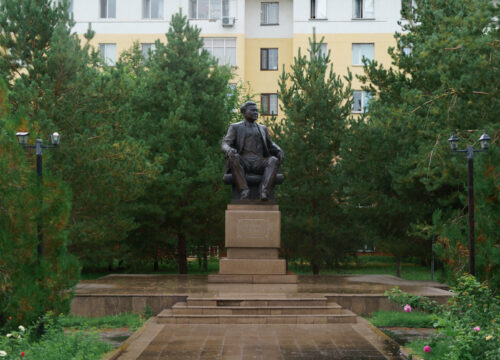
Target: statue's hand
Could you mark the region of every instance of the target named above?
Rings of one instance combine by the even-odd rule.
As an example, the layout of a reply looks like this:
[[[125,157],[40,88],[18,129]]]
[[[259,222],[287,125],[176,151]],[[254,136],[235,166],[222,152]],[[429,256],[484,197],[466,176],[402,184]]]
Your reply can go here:
[[[230,148],[226,153],[226,157],[229,158],[231,158],[235,156],[236,154],[237,156],[237,150],[233,148]]]

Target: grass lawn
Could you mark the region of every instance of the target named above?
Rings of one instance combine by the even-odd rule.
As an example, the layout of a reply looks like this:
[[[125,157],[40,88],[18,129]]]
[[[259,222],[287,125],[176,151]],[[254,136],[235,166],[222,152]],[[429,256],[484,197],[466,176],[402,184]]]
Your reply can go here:
[[[61,327],[81,330],[98,329],[127,328],[134,331],[141,327],[147,319],[139,314],[126,313],[118,315],[106,316],[93,318],[68,315],[60,316],[59,321]]]
[[[415,311],[407,313],[403,312],[385,311],[378,311],[373,313],[371,318],[366,318],[371,322],[378,327],[399,327],[422,328],[428,328],[432,327],[434,321],[433,319],[433,315],[431,314]]]
[[[320,275],[351,274],[373,274],[396,275],[397,271],[397,266],[394,257],[388,256],[366,255],[349,262],[341,263],[338,268],[320,270]],[[173,261],[165,263],[160,263],[159,272],[154,272],[151,264],[140,266],[138,265],[122,271],[111,272],[101,271],[95,271],[85,272],[81,274],[81,280],[92,280],[113,273],[157,274],[178,274],[177,264]],[[406,262],[402,264],[402,278],[406,280],[431,280],[430,273],[430,268],[422,265],[411,262]],[[219,260],[216,258],[209,258],[208,265],[208,271],[203,271],[196,258],[188,258],[188,274],[200,274],[205,275],[219,271]],[[300,275],[311,275],[312,271],[308,263],[289,262],[288,270]],[[435,272],[435,279],[439,278],[440,272],[439,270]]]

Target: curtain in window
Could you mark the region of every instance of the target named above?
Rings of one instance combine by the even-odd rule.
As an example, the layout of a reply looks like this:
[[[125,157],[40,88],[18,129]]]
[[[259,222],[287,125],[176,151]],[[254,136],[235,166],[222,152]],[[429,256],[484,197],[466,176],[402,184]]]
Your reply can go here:
[[[221,0],[210,0],[210,19],[220,19],[221,17],[222,8],[221,7]]]
[[[279,20],[279,4],[277,3],[261,3],[261,24],[278,24]]]
[[[269,59],[268,65],[268,69],[271,70],[277,70],[278,68],[278,49],[268,49],[269,53],[268,61]]]
[[[353,17],[356,18],[362,18],[362,4],[363,0],[354,0],[354,10]]]
[[[320,19],[326,19],[327,17],[327,0],[316,0],[315,4],[316,4],[315,14],[315,18]]]
[[[225,40],[226,52],[226,60],[225,64],[228,64],[232,66],[236,66],[236,39],[234,38],[229,38]]]
[[[370,101],[373,97],[373,96],[370,92],[364,91],[363,92],[363,110],[366,111],[368,110]]]
[[[268,114],[269,112],[269,95],[261,95],[261,110],[263,114]]]
[[[373,18],[375,17],[374,12],[374,0],[364,0],[363,14],[363,18]]]
[[[198,5],[197,18],[200,19],[208,19],[209,17],[209,0],[198,0]]]
[[[261,69],[268,69],[269,66],[268,61],[268,49],[261,49]]]
[[[278,112],[278,99],[277,94],[273,94],[269,95],[269,103],[270,114],[277,114]]]
[[[102,57],[107,65],[114,66],[116,61],[116,44],[100,44],[99,47],[99,51]]]
[[[110,18],[116,18],[116,0],[108,0],[108,12],[107,17]]]
[[[143,18],[149,18],[151,17],[150,8],[151,4],[151,0],[143,0]]]
[[[163,0],[149,0],[153,2],[151,2],[151,18],[155,19],[159,19],[163,18]]]
[[[355,65],[362,65],[362,58],[364,57],[368,59],[373,60],[374,58],[374,45],[372,44],[353,44],[352,49],[352,64]]]
[[[362,44],[361,48],[362,53],[361,55],[366,58],[370,60],[373,60],[374,58],[374,45],[372,44]]]
[[[189,18],[192,19],[196,19],[197,17],[197,0],[190,0],[189,3],[189,10],[188,8],[189,14]]]
[[[353,111],[356,112],[361,112],[362,110],[362,91],[358,91],[357,90],[353,91]]]

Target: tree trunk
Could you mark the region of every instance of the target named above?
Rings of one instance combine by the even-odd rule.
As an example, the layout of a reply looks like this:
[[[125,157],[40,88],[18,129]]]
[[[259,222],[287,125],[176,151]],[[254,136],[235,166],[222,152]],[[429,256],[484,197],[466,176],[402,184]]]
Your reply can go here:
[[[401,278],[402,259],[401,256],[398,255],[397,258],[397,277]]]
[[[158,272],[159,270],[159,268],[158,259],[155,259],[154,262],[154,272]]]
[[[315,261],[311,261],[311,265],[313,273],[313,275],[319,275],[319,263],[318,265]]]
[[[186,240],[185,235],[182,233],[178,233],[178,243],[177,247],[178,255],[178,270],[179,274],[187,274],[187,259]]]
[[[203,243],[203,253],[202,251],[203,257],[203,270],[204,272],[208,272],[208,250],[206,240],[204,240]]]

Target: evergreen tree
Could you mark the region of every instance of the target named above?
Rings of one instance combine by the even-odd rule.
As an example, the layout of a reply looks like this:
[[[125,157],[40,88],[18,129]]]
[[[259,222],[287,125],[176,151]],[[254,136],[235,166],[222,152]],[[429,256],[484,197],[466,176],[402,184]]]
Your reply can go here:
[[[279,201],[283,211],[284,246],[286,256],[303,257],[310,261],[313,273],[318,274],[321,266],[327,263],[332,263],[342,258],[356,247],[356,242],[347,243],[335,224],[344,221],[340,205],[343,201],[338,185],[336,168],[340,147],[340,140],[351,112],[351,75],[345,78],[346,84],[334,73],[329,54],[325,57],[320,52],[322,40],[317,43],[315,33],[310,43],[309,56],[302,55],[300,48],[289,73],[284,70],[279,80],[279,95],[285,117],[281,123],[277,123],[273,128],[286,155],[286,160],[283,169],[286,181],[279,188]]]
[[[169,251],[175,245],[180,274],[187,273],[187,251],[190,245],[195,248],[200,244],[205,248],[212,242],[221,243],[223,236],[224,205],[227,194],[221,181],[224,166],[220,149],[220,141],[232,118],[235,105],[235,98],[227,84],[231,77],[231,68],[224,66],[218,66],[211,55],[204,49],[199,29],[190,25],[181,12],[172,16],[166,44],[156,41],[156,50],[145,64],[146,68],[143,85],[138,89],[135,104],[144,115],[133,130],[149,145],[151,159],[156,159],[163,169],[141,201],[136,214],[141,226],[134,232],[132,241],[137,244],[146,239],[153,242],[153,257]],[[177,244],[171,243],[174,238]]]
[[[496,22],[500,9],[488,0],[415,0],[416,7],[404,13],[408,20],[403,23],[403,32],[394,34],[397,46],[389,51],[396,68],[386,69],[375,61],[367,61],[365,68],[366,76],[360,77],[366,84],[366,89],[377,96],[370,104],[367,121],[353,123],[345,140],[342,164],[346,178],[352,179],[346,195],[367,207],[363,214],[373,228],[376,238],[389,244],[388,249],[400,257],[419,254],[424,248],[428,259],[431,238],[438,237],[437,249],[450,264],[467,252],[466,227],[461,225],[466,210],[467,194],[466,160],[450,153],[447,139],[453,131],[465,139],[464,143],[473,144],[485,129],[497,141],[499,135],[497,115],[500,109],[499,85],[500,77],[499,29]],[[476,197],[478,223],[477,238],[481,240],[477,257],[485,260],[479,272],[482,279],[491,278],[492,269],[498,268],[498,256],[492,257],[498,245],[498,237],[487,217],[499,218],[498,186],[495,182],[495,171],[498,167],[498,152],[494,144],[489,154],[477,155],[475,174],[478,188],[486,197]],[[481,213],[486,207],[490,213]],[[352,213],[359,213],[356,209],[351,208]]]
[[[145,148],[127,133],[129,122],[134,121],[130,108],[124,100],[128,94],[127,79],[118,77],[116,72],[100,65],[102,61],[87,43],[82,46],[77,35],[70,31],[74,23],[67,12],[67,2],[55,4],[52,0],[5,0],[0,5],[0,47],[8,50],[0,56],[0,74],[6,77],[11,88],[9,100],[14,112],[24,110],[26,114],[26,127],[35,133],[49,134],[57,130],[61,135],[60,151],[53,154],[54,160],[46,165],[49,172],[57,173],[70,185],[73,195],[73,204],[68,227],[72,252],[78,255],[85,264],[94,265],[100,262],[111,262],[117,246],[135,226],[132,216],[127,213],[127,204],[141,194],[155,170],[146,160]],[[93,35],[90,30],[86,36],[88,41]]]
[[[27,325],[48,311],[67,312],[72,296],[71,288],[75,285],[78,279],[79,267],[75,257],[69,255],[67,248],[68,238],[65,230],[71,207],[71,191],[58,179],[45,172],[43,184],[39,184],[35,169],[35,154],[25,154],[15,137],[16,130],[23,125],[23,114],[12,115],[8,110],[7,88],[4,82],[0,79],[0,151],[2,155],[0,161],[0,328],[6,326],[10,328],[20,324]],[[38,243],[37,228],[43,216],[44,251],[42,258],[37,254]],[[43,196],[43,207],[40,206],[40,200]]]

